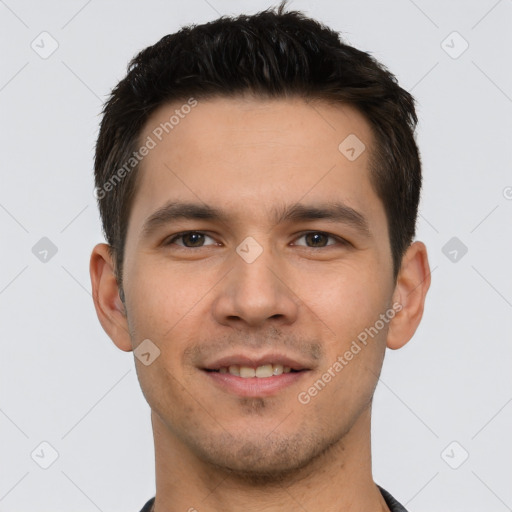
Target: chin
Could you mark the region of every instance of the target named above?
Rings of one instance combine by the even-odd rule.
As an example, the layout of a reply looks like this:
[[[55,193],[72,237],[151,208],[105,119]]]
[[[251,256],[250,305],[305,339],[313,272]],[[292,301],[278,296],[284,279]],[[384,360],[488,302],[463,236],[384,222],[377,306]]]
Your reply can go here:
[[[263,435],[260,430],[258,439],[254,435],[249,439],[241,433],[235,438],[226,433],[219,438],[213,439],[204,439],[200,446],[196,446],[196,453],[202,460],[213,468],[241,481],[255,485],[264,485],[279,484],[283,481],[304,476],[304,469],[309,466],[335,443],[339,439],[333,440],[320,435],[297,433],[278,436],[274,434],[268,435]]]

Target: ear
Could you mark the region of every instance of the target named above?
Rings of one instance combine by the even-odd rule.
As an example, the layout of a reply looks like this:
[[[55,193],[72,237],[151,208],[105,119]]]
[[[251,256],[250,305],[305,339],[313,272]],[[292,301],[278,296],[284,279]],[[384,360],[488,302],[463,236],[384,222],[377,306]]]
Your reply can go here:
[[[422,318],[426,295],[430,285],[431,277],[426,248],[422,242],[413,242],[403,256],[393,296],[393,304],[400,304],[401,308],[390,322],[387,339],[387,347],[391,349],[398,349],[405,345],[413,336]]]
[[[113,260],[110,251],[110,246],[106,244],[102,243],[95,246],[92,252],[90,262],[90,273],[92,288],[92,293],[94,304],[98,318],[103,328],[107,334],[113,341],[118,348],[124,351],[132,351],[133,349],[131,342],[125,308],[120,298],[118,283],[115,277]]]

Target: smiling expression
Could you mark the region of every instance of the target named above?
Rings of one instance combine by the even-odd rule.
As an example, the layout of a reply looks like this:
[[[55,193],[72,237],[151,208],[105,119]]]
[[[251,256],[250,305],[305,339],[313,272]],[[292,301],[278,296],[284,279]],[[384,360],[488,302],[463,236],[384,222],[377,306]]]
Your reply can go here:
[[[292,471],[303,466],[341,439],[369,408],[384,355],[387,328],[382,329],[307,406],[299,402],[296,397],[320,378],[359,335],[392,306],[394,289],[393,268],[386,214],[370,180],[369,161],[373,138],[368,122],[352,107],[293,99],[269,100],[237,97],[203,100],[142,160],[126,238],[123,280],[127,321],[133,349],[146,338],[160,349],[160,356],[148,367],[137,361],[137,371],[144,395],[169,438],[207,462],[229,469],[257,474]],[[177,104],[161,106],[149,119],[139,140],[147,140],[155,126],[168,120]],[[352,133],[367,147],[354,161],[337,148]]]

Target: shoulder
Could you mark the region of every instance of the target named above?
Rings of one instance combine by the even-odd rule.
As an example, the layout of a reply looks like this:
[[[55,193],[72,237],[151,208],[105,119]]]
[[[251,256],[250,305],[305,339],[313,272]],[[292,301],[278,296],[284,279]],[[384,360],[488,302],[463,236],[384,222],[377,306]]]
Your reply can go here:
[[[391,512],[407,512],[407,511],[404,506],[399,503],[389,492],[382,488],[383,487],[378,486],[381,493],[389,508]]]
[[[155,498],[153,497],[147,502],[141,510],[140,512],[151,512],[152,510]]]

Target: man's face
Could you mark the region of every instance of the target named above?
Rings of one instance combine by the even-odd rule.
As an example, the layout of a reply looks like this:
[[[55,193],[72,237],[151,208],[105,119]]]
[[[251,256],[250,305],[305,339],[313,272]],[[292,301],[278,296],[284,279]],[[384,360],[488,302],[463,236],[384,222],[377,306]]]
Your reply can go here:
[[[372,188],[369,175],[369,154],[373,141],[368,123],[352,108],[294,100],[231,99],[222,98],[199,102],[160,142],[152,132],[173,115],[179,104],[161,107],[149,120],[140,140],[151,136],[157,143],[141,163],[140,180],[129,219],[123,275],[127,317],[133,348],[147,338],[159,348],[160,356],[147,366],[136,360],[139,379],[161,433],[202,460],[225,468],[257,474],[274,473],[300,468],[343,437],[368,411],[384,355],[387,324],[371,337],[349,361],[344,356],[361,333],[372,326],[392,307],[394,287],[388,229],[383,205]],[[148,223],[148,219],[161,207],[186,203],[217,210],[225,216],[221,219],[180,216]],[[351,149],[339,144],[354,133],[367,147],[354,161]],[[340,204],[337,218],[316,218],[308,208],[327,209]],[[251,367],[264,377],[238,377],[236,366],[242,366],[241,375],[252,375]],[[344,358],[341,370],[334,364]],[[331,368],[331,378],[321,378]],[[307,392],[317,382],[317,392]],[[292,209],[297,215],[284,215]],[[193,231],[181,238],[172,237]]]

